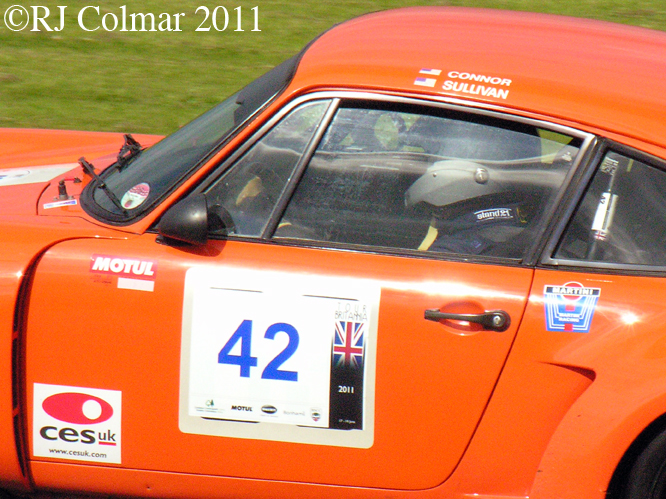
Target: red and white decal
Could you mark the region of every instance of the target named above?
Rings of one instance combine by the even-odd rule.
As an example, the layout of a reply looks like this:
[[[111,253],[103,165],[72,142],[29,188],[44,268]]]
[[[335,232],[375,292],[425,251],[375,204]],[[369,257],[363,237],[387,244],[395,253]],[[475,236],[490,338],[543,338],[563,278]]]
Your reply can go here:
[[[121,464],[121,392],[108,390],[34,383],[33,428],[33,456],[38,457]]]
[[[126,209],[133,209],[141,205],[148,197],[150,192],[150,188],[149,184],[145,183],[141,183],[136,185],[124,194],[121,200],[122,206]]]
[[[95,254],[91,256],[90,268],[90,272],[100,274],[114,275],[118,277],[118,288],[153,292],[155,276],[157,271],[157,262],[153,260],[137,259],[106,255]]]

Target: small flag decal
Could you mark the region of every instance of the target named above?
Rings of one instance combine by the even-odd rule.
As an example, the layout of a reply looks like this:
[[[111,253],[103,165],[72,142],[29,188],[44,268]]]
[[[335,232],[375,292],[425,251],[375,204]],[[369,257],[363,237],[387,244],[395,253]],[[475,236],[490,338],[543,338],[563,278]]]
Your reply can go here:
[[[434,88],[436,83],[436,79],[432,78],[427,78],[417,77],[414,82],[414,85],[429,87]]]

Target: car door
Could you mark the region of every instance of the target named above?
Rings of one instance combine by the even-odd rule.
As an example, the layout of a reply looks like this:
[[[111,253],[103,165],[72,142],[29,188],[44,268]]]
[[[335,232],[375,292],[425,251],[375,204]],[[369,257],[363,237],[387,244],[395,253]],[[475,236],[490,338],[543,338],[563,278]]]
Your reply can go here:
[[[26,374],[32,474],[36,484],[49,487],[68,479],[53,473],[58,464],[83,462],[94,467],[363,487],[425,489],[444,482],[460,460],[484,412],[522,320],[534,272],[526,263],[578,159],[586,136],[528,120],[512,121],[491,113],[473,113],[443,105],[427,106],[412,100],[353,94],[316,94],[296,101],[233,154],[172,212],[198,205],[208,210],[208,240],[195,245],[178,242],[178,223],[161,225],[162,237],[153,232],[121,240],[85,239],[58,243],[43,256],[35,272],[26,324]],[[73,413],[57,408],[66,402],[74,405]],[[123,493],[137,492],[129,483],[121,486]]]

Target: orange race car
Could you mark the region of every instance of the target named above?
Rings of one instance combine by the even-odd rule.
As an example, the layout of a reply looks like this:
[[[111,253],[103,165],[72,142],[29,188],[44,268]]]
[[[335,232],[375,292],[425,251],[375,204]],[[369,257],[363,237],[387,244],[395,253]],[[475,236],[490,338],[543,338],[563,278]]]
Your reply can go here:
[[[638,28],[535,14],[446,8],[413,8],[367,15],[330,29],[304,50],[169,137],[33,130],[2,130],[0,160],[0,373],[0,477],[2,489],[25,494],[49,491],[188,498],[604,498],[663,498],[666,492],[666,34]]]

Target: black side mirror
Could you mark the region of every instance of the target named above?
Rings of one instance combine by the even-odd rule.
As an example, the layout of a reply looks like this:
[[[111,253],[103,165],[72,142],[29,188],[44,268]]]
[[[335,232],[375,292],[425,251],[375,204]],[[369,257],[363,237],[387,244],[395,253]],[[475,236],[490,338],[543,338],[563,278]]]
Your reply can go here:
[[[162,238],[174,240],[195,245],[204,245],[208,239],[208,214],[206,197],[203,193],[189,196],[172,207],[163,215],[157,226],[157,230]]]
[[[235,234],[236,230],[235,224],[231,215],[222,205],[216,204],[208,207],[208,216],[209,232],[218,235],[225,235]]]

